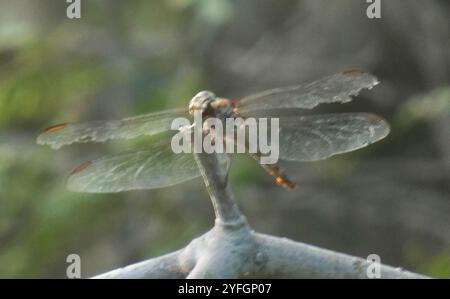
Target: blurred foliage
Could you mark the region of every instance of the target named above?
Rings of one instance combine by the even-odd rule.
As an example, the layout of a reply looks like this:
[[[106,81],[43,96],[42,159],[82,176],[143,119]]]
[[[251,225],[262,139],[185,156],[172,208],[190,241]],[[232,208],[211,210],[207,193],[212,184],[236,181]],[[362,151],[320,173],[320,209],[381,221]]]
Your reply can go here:
[[[424,95],[415,96],[400,106],[398,111],[396,120],[401,127],[407,127],[417,123],[429,121],[441,116],[446,116],[450,115],[450,87],[443,87]]]
[[[432,261],[428,264],[424,270],[424,273],[428,273],[431,277],[440,278],[447,278],[447,280],[450,276],[450,255],[448,252],[450,251],[449,249],[444,252],[433,257]]]
[[[121,1],[117,0],[83,1],[82,20],[68,20],[65,16],[66,3],[60,1],[0,0],[0,277],[65,277],[66,255],[77,252],[82,258],[82,273],[84,277],[177,249],[210,227],[213,220],[212,210],[200,179],[167,189],[100,195],[71,193],[64,190],[64,176],[81,162],[124,147],[120,144],[74,146],[57,152],[35,145],[34,141],[41,129],[56,122],[116,118],[184,105],[200,89],[210,89],[223,96],[236,97],[266,88],[306,81],[353,67],[366,68],[379,76],[382,84],[353,104],[317,109],[323,112],[352,110],[377,112],[392,122],[392,136],[364,150],[314,164],[284,164],[300,183],[298,192],[288,193],[279,189],[254,161],[243,156],[232,162],[231,181],[242,209],[255,229],[362,256],[380,252],[383,261],[438,277],[450,277],[448,219],[449,203],[450,147],[447,143],[450,111],[448,23],[450,12],[447,2],[433,1],[418,5],[400,0],[383,2],[383,20],[368,20],[365,16],[365,3],[349,0],[333,3],[325,1],[241,1],[213,0]],[[130,142],[127,146],[144,146],[147,139]]]

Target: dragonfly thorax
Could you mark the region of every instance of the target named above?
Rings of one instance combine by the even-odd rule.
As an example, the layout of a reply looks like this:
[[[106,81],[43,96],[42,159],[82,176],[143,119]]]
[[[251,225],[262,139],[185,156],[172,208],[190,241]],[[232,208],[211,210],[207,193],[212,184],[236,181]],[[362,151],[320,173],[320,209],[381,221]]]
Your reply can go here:
[[[231,102],[227,99],[219,98],[213,93],[209,91],[199,91],[191,100],[189,104],[189,113],[193,115],[195,111],[200,111],[203,117],[210,117],[212,116],[220,118],[225,118],[231,116],[233,109]]]

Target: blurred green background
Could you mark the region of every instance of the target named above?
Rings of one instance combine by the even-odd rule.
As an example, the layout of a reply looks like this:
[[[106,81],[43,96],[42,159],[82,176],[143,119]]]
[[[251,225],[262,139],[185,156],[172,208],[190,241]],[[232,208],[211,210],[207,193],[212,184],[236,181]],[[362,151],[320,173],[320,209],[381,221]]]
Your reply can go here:
[[[318,107],[317,112],[369,111],[382,115],[391,123],[392,132],[386,139],[370,147],[321,162],[287,164],[286,169],[299,186],[293,193],[279,187],[249,158],[242,157],[232,164],[231,182],[240,206],[255,230],[363,257],[373,253],[380,254],[382,262],[437,277],[450,278],[450,2],[445,0],[414,1],[400,0],[382,0],[382,19],[366,18],[367,2],[358,0],[332,1],[323,0],[285,1],[254,0],[242,1],[214,0],[123,1],[115,0],[82,1],[82,19],[69,20],[66,16],[66,2],[57,0],[0,0],[0,278],[65,277],[67,254],[78,253],[82,260],[82,276],[86,277],[178,249],[213,226],[213,211],[201,179],[166,189],[98,195],[67,192],[63,186],[70,170],[82,162],[110,152],[116,144],[90,144],[76,145],[56,151],[35,144],[35,138],[46,126],[62,122],[118,118],[185,105],[198,90],[209,89],[224,97],[236,98],[268,88],[301,83],[352,68],[364,69],[378,76],[382,83],[371,91],[365,91],[352,104]]]

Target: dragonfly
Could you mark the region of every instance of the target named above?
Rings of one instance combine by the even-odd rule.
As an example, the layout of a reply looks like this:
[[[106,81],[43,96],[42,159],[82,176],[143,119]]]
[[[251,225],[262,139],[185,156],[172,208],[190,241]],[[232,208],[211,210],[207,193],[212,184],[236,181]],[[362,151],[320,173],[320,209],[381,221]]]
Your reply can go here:
[[[371,89],[379,83],[376,77],[366,72],[358,70],[348,70],[309,83],[267,90],[237,100],[218,97],[210,91],[201,91],[192,98],[188,107],[141,115],[118,120],[92,121],[77,123],[65,123],[52,126],[46,129],[37,139],[37,144],[48,145],[54,149],[75,143],[102,142],[117,139],[131,139],[143,136],[150,136],[172,131],[171,124],[176,117],[187,117],[199,109],[204,117],[250,117],[254,115],[270,117],[277,111],[301,111],[292,115],[279,117],[279,156],[281,160],[302,162],[323,160],[335,155],[357,150],[382,139],[388,135],[390,130],[389,124],[381,117],[371,113],[352,113],[306,114],[300,112],[312,109],[321,104],[350,102],[362,89]],[[110,193],[141,189],[155,189],[174,185],[202,176],[192,153],[173,153],[168,139],[162,138],[151,142],[142,150],[107,156],[82,164],[73,170],[67,180],[67,188],[72,191],[95,193]],[[277,164],[261,164],[266,172],[274,178],[276,183],[287,189],[293,189],[296,185]],[[224,166],[229,164],[229,155],[219,154],[219,160]],[[261,157],[257,154],[250,155],[259,163]]]

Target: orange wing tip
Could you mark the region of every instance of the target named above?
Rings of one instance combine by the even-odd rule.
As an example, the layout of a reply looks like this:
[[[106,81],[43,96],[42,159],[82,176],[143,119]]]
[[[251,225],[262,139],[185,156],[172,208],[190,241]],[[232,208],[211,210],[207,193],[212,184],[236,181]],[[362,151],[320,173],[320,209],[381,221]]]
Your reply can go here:
[[[63,124],[59,124],[46,128],[44,131],[44,133],[53,132],[58,131],[66,127],[68,125],[65,123],[61,123]]]
[[[370,85],[365,88],[371,89],[375,86],[379,84],[380,82],[377,78],[369,73],[359,69],[350,69],[343,72],[341,73],[344,75],[353,76],[357,76],[366,75],[372,77]]]
[[[382,121],[385,120],[381,117],[375,114],[371,113],[364,113],[364,115],[369,121],[374,122],[378,121]]]
[[[87,162],[86,162],[80,165],[71,171],[73,172],[69,173],[72,175],[80,172],[91,166],[94,163],[90,161],[89,161]]]
[[[389,127],[389,125],[385,118],[382,117],[376,114],[370,113],[363,113],[363,114],[371,123],[378,124],[384,124],[384,125]]]
[[[296,184],[292,182],[281,177],[277,177],[276,179],[276,183],[289,190],[292,190],[296,188]]]

